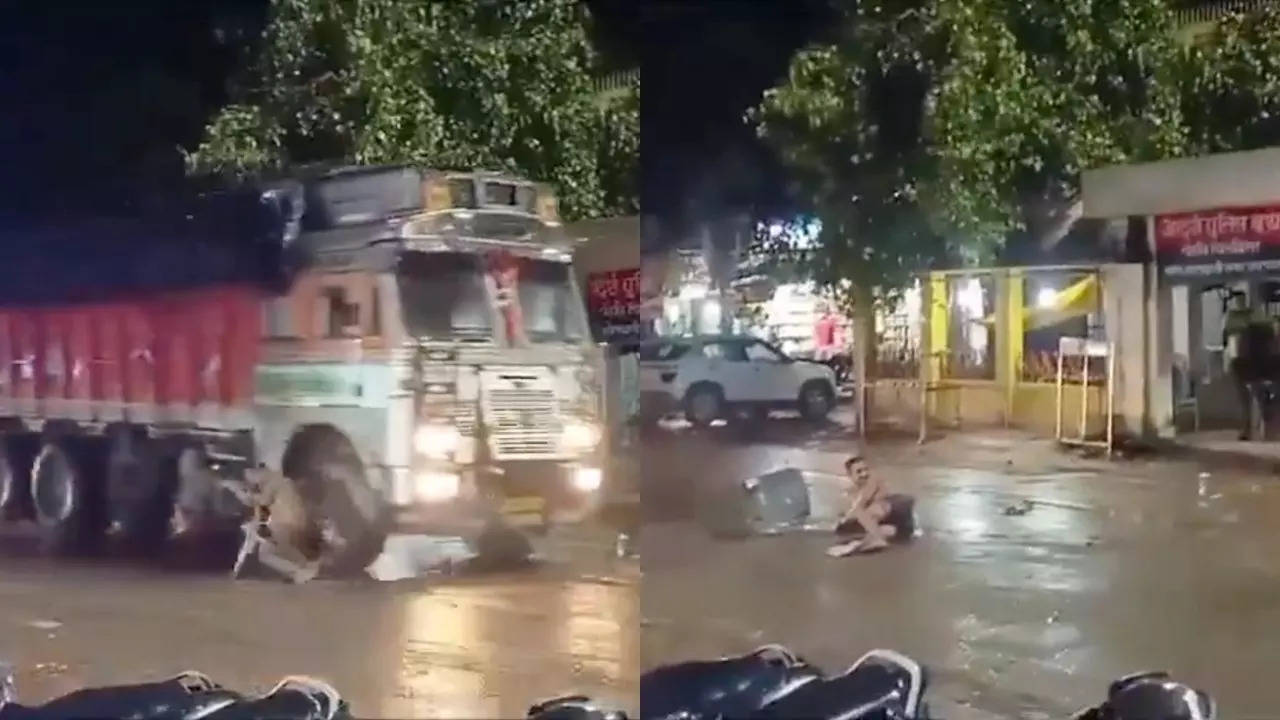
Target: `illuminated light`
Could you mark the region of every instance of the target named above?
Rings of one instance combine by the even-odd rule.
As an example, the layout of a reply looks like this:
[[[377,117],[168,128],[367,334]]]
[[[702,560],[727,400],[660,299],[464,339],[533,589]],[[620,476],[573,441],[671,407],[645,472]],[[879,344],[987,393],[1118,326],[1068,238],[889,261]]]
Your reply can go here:
[[[698,285],[690,284],[681,288],[679,294],[680,300],[693,300],[702,299],[706,297],[709,289],[704,285]]]
[[[417,493],[420,500],[428,502],[437,502],[451,500],[459,495],[461,482],[459,474],[440,472],[424,472],[417,475]]]
[[[562,441],[565,446],[577,450],[588,450],[593,448],[601,441],[601,433],[598,427],[587,423],[571,421],[564,426],[562,433]]]
[[[715,299],[706,300],[702,307],[702,319],[704,326],[714,331],[719,327],[722,316],[722,307],[720,302]]]
[[[582,492],[594,492],[600,489],[603,483],[603,471],[599,468],[582,467],[573,469],[572,482],[574,488]]]
[[[419,453],[434,459],[446,459],[459,448],[461,437],[456,427],[448,425],[431,424],[420,426],[414,434],[414,446]]]
[[[970,318],[983,318],[985,307],[984,294],[981,282],[975,278],[970,278],[960,289],[957,293],[957,304],[965,311],[965,315]]]
[[[1047,309],[1052,307],[1057,303],[1058,292],[1051,288],[1041,288],[1038,293],[1037,298],[1037,304],[1040,308]]]

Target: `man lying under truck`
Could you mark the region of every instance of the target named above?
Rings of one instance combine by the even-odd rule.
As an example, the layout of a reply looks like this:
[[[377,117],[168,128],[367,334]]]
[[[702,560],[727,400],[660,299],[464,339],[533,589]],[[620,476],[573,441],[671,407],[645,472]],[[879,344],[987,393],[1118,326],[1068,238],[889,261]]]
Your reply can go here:
[[[853,485],[853,501],[841,519],[840,526],[856,521],[865,531],[862,537],[829,548],[827,554],[833,557],[842,557],[858,553],[868,553],[884,549],[897,532],[897,527],[882,522],[890,513],[891,509],[886,490],[879,478],[871,473],[861,454],[855,454],[845,461],[844,468]]]

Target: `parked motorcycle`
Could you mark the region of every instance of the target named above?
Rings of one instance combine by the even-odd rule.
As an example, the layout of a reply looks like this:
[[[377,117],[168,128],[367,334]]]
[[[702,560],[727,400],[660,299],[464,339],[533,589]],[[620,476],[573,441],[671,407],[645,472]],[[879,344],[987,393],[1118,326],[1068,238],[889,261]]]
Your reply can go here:
[[[139,684],[83,689],[38,705],[25,705],[17,701],[12,675],[0,668],[0,720],[82,720],[89,718],[144,720],[317,720],[353,720],[349,707],[334,688],[320,680],[301,676],[285,678],[266,694],[248,696],[223,688],[201,673],[186,672],[164,681]]]
[[[1121,678],[1110,685],[1106,700],[1101,704],[1078,713],[1074,720],[1217,720],[1216,702],[1207,694],[1175,681],[1166,672],[1148,672]]]
[[[873,650],[840,675],[829,676],[781,646],[768,646],[748,655],[712,661],[691,662],[657,668],[641,677],[642,720],[710,720],[724,718],[750,718],[754,720],[782,720],[786,718],[846,718],[850,720],[922,720],[928,716],[923,699],[926,683],[925,671],[918,663],[902,654],[887,650]]]
[[[872,650],[839,675],[828,676],[782,646],[766,646],[750,654],[711,661],[686,662],[657,668],[641,677],[641,720],[779,720],[801,718],[816,720],[927,720],[931,717],[925,699],[927,672],[918,662],[891,650]],[[287,677],[264,695],[248,696],[223,688],[201,673],[187,672],[161,682],[83,689],[38,705],[24,705],[17,701],[12,675],[0,665],[0,720],[82,720],[86,718],[128,718],[132,720],[351,720],[351,710],[336,690],[325,682],[305,677]],[[1119,679],[1110,685],[1104,702],[1075,714],[1072,720],[1218,720],[1216,704],[1209,695],[1172,679],[1166,672],[1147,672]],[[625,713],[604,708],[583,696],[569,696],[538,703],[529,709],[527,720],[627,720]]]
[[[729,718],[748,718],[752,720],[780,720],[791,718],[858,720],[927,720],[932,717],[926,703],[927,673],[919,663],[903,654],[888,650],[872,650],[841,674],[829,677],[782,646],[768,646],[750,654],[713,661],[686,662],[657,668],[641,677],[642,720],[725,720]],[[1077,713],[1072,720],[1217,720],[1216,706],[1211,696],[1171,679],[1167,673],[1151,672],[1125,677],[1110,684],[1105,702]]]

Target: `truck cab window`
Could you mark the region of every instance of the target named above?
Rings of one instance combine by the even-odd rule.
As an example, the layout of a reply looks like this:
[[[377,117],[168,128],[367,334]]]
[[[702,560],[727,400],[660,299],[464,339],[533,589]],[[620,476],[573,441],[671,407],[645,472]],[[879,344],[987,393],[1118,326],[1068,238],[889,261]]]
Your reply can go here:
[[[324,303],[327,313],[327,327],[326,338],[358,338],[362,336],[362,330],[360,326],[359,305],[349,300],[346,289],[330,287],[325,289],[323,295]]]

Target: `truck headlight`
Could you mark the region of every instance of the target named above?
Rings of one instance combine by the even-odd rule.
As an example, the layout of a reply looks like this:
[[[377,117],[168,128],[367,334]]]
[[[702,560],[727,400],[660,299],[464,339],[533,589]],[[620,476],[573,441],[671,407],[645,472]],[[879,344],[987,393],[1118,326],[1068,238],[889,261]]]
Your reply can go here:
[[[563,428],[562,440],[564,445],[573,450],[591,450],[600,442],[601,434],[599,428],[592,424],[576,421],[569,421]]]
[[[460,476],[454,473],[428,471],[417,475],[417,495],[420,500],[430,502],[436,502],[452,500],[458,496],[460,491]]]
[[[573,486],[578,490],[584,492],[593,492],[597,490],[601,487],[603,480],[603,474],[601,468],[581,467],[573,469],[572,481]]]
[[[419,453],[433,459],[447,459],[452,453],[456,452],[460,444],[461,437],[456,427],[451,425],[433,424],[419,426],[414,435],[414,446]]]

